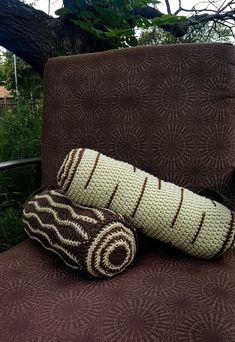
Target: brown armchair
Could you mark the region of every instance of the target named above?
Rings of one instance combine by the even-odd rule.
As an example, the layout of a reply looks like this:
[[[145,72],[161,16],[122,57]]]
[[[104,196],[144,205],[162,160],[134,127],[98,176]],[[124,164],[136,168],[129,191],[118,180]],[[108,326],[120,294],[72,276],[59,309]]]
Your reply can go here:
[[[140,168],[164,179],[208,196],[216,196],[230,208],[235,211],[235,47],[228,44],[187,44],[189,45],[141,47],[50,59],[46,65],[44,77],[44,106],[42,140],[42,185],[55,185],[57,171],[64,157],[72,148],[79,147],[92,148],[117,159],[127,161]],[[213,261],[205,261],[194,259],[171,247],[140,235],[140,245],[138,255],[132,266],[121,274],[108,280],[91,280],[66,268],[57,257],[48,253],[35,243],[28,240],[5,252],[0,255],[0,341],[61,342],[78,341],[115,342],[129,341],[158,342],[189,341],[196,342],[235,341],[235,254],[234,250]]]

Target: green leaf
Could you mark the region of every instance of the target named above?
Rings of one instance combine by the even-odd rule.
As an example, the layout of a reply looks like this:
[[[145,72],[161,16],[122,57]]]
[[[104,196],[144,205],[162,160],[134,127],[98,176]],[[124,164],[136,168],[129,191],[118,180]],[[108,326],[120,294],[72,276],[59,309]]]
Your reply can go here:
[[[74,13],[74,9],[70,8],[61,8],[57,10],[56,9],[55,14],[59,16],[63,16],[69,14]]]
[[[79,11],[80,18],[81,17],[90,19],[94,19],[95,17],[94,13],[90,12],[92,11],[86,10],[83,10]]]
[[[137,46],[138,44],[138,39],[137,41],[136,37],[132,36],[131,37],[127,37],[127,40],[126,40],[129,45],[132,46]]]
[[[138,27],[142,27],[146,28],[152,26],[152,21],[146,18],[138,17],[140,18],[136,18],[135,21],[135,25]]]
[[[91,23],[87,21],[87,22],[80,20],[76,20],[72,19],[71,21],[75,24],[81,27],[81,28],[94,35],[100,37],[103,35],[103,31],[101,30],[99,30],[93,27]]]
[[[108,37],[115,37],[127,35],[130,33],[130,30],[122,29],[123,28],[118,29],[117,27],[117,29],[113,29],[107,28],[108,30],[108,32],[104,32],[104,34]]]

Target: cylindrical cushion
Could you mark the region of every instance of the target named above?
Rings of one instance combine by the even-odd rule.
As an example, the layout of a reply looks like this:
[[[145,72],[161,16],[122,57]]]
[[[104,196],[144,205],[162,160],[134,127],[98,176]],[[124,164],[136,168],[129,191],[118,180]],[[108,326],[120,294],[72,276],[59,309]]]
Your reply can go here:
[[[67,265],[73,268],[84,272],[94,277],[111,277],[116,274],[122,272],[133,260],[135,256],[137,240],[135,229],[120,215],[110,210],[88,208],[74,203],[69,199],[59,190],[46,190],[29,200],[25,206],[23,212],[23,219],[25,226],[25,230],[30,237],[40,242],[44,247],[60,256]]]
[[[126,163],[115,160],[95,151],[87,149],[74,149],[67,156],[58,173],[58,184],[74,202],[98,208],[107,207],[127,217],[137,228],[141,228],[144,234],[170,244],[194,256],[208,259],[220,256],[229,249],[234,248],[235,234],[235,217],[234,213],[221,204],[207,198],[198,195],[188,190],[157,178]]]

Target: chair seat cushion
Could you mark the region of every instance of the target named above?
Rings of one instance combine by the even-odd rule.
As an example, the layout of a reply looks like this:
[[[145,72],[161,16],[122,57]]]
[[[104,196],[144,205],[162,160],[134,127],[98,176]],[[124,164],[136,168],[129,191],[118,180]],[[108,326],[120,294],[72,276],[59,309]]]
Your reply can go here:
[[[126,271],[116,277],[104,280],[91,280],[77,273],[61,263],[59,258],[50,254],[33,241],[28,240],[5,252],[0,254],[0,341],[29,342],[70,342],[74,341],[85,342],[137,342],[141,341],[146,342],[186,342],[210,342],[235,341],[235,252],[229,252],[219,259],[210,262],[191,258],[180,252],[147,237],[142,237],[140,241],[139,252],[135,261]]]

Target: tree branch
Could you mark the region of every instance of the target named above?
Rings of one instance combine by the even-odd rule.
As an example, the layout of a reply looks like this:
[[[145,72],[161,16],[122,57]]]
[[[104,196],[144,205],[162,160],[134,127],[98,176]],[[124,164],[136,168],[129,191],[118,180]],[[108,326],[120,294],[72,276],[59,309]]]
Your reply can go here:
[[[228,7],[235,3],[235,0],[229,2],[225,7],[223,4],[223,7],[216,10],[208,9],[200,9],[198,10],[194,8],[194,15],[188,17],[185,21],[181,21],[176,24],[171,26],[167,25],[165,26],[161,26],[162,29],[171,33],[176,37],[183,37],[187,31],[188,27],[197,25],[201,23],[212,21],[212,22],[225,21],[229,19],[235,21],[235,8],[229,11],[225,11]],[[156,17],[163,15],[159,11],[155,12],[156,11],[153,7],[148,7],[148,18],[150,19]],[[181,11],[189,12],[193,12],[193,9],[185,9],[181,7],[181,2],[179,2],[180,8],[173,14],[177,14]],[[143,12],[140,15],[145,16]],[[210,12],[210,14],[205,12]]]
[[[97,39],[93,36],[76,25],[66,18],[62,18],[56,19],[39,10],[27,5],[19,0],[1,0],[0,23],[0,45],[11,51],[33,67],[33,69],[42,75],[45,64],[48,58],[60,55],[72,54],[107,50],[112,48],[111,44]]]
[[[55,54],[56,42],[54,32],[57,25],[57,20],[40,11],[17,0],[1,0],[0,25],[0,44],[23,59],[34,68],[37,72],[42,73],[42,66],[46,62],[47,56]]]
[[[166,7],[167,9],[167,13],[171,15],[172,14],[170,5],[169,0],[165,0]]]

